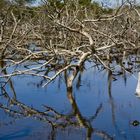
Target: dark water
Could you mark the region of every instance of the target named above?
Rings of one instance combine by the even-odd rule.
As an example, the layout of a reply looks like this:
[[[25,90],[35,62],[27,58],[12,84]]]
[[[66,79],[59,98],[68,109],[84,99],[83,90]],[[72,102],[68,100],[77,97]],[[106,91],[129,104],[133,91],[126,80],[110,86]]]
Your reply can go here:
[[[134,120],[140,121],[140,99],[135,96],[135,92],[137,81],[137,73],[132,74],[128,73],[124,75],[120,75],[113,77],[109,72],[105,70],[101,71],[96,68],[88,67],[86,71],[85,71],[74,80],[73,89],[67,90],[63,76],[63,75],[56,80],[47,87],[41,88],[41,78],[38,78],[30,76],[22,76],[16,77],[11,79],[7,85],[2,90],[1,88],[0,94],[5,94],[0,96],[0,102],[2,106],[0,110],[0,140],[46,140],[50,139],[63,140],[83,140],[87,139],[96,140],[110,139],[123,140],[140,140],[140,125],[135,126],[131,125]],[[53,118],[46,116],[30,113],[30,111],[26,112],[24,105],[28,107],[37,110],[41,112],[45,111],[44,105],[52,108],[48,111]],[[19,104],[10,104],[9,97],[13,99],[15,98]],[[59,116],[58,119],[55,119],[54,110],[57,112],[55,116]],[[7,108],[3,108],[8,106],[11,110],[10,112]],[[57,125],[52,127],[51,122]],[[78,79],[82,80],[78,84]],[[18,112],[12,112],[12,110],[16,110]],[[25,103],[21,106],[20,103]]]

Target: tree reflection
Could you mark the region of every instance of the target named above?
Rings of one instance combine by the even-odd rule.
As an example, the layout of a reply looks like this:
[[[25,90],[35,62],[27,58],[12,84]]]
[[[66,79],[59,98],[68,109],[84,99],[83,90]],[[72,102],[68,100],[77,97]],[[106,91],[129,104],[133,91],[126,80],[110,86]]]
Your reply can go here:
[[[85,129],[86,127],[87,132],[86,139],[89,140],[91,139],[93,133],[94,134],[95,134],[105,139],[112,140],[113,138],[105,132],[103,131],[98,130],[92,127],[91,122],[95,120],[98,116],[98,115],[100,112],[102,108],[102,104],[99,104],[101,105],[97,108],[96,112],[91,118],[87,119],[83,117],[80,111],[74,98],[72,92],[72,88],[69,88],[67,91],[67,95],[70,102],[72,106],[73,110],[73,112],[80,126],[84,127]]]
[[[44,122],[50,125],[51,127],[50,139],[55,139],[57,135],[57,130],[62,128],[64,129],[69,127],[78,128],[83,127],[86,132],[86,139],[89,140],[93,138],[95,134],[96,135],[101,138],[109,140],[113,139],[114,138],[104,131],[94,128],[93,123],[98,117],[100,113],[102,108],[102,104],[101,104],[96,108],[95,113],[89,118],[84,117],[81,112],[73,95],[73,85],[76,75],[78,75],[76,85],[77,89],[79,89],[81,85],[81,78],[83,70],[84,65],[85,64],[81,63],[82,64],[75,67],[73,67],[69,70],[65,70],[60,76],[58,80],[59,82],[58,86],[60,87],[61,81],[61,77],[65,76],[64,77],[67,89],[67,96],[72,108],[72,111],[68,114],[61,113],[56,110],[46,105],[43,105],[43,109],[39,110],[35,108],[23,103],[17,99],[16,94],[16,93],[13,82],[11,78],[12,77],[4,78],[6,79],[4,83],[2,81],[1,84],[1,91],[2,95],[1,96],[8,102],[2,103],[0,104],[0,108],[4,110],[9,115],[14,118],[31,117],[37,120],[43,121]],[[117,71],[118,70],[111,72],[113,71],[108,70],[108,93],[111,107],[112,117],[112,122],[114,126],[116,126],[115,109],[115,105],[114,100],[112,94],[112,79],[116,79],[115,75],[120,75],[125,78],[124,79],[125,83],[126,81],[126,73],[127,71],[132,69],[130,65],[130,68],[126,70],[123,64],[122,67]],[[7,74],[7,69],[4,68],[5,65],[3,61],[0,61],[0,66],[2,70],[1,71],[5,74]],[[7,85],[9,86],[13,94],[11,97],[7,91]],[[45,79],[44,79],[38,84],[38,88],[39,87],[43,85]],[[109,62],[108,67],[111,68],[110,64]],[[49,73],[47,72],[44,74],[46,75]],[[41,71],[36,71],[39,72]]]
[[[13,94],[13,98],[16,99],[16,94],[13,83],[11,77],[8,78],[7,77],[4,83],[4,85],[3,83],[1,88],[3,88],[4,90],[4,88],[8,83]],[[6,64],[5,63],[2,58],[0,61],[0,67],[2,70],[1,71],[5,74],[7,74],[7,71],[5,67]],[[3,91],[3,90],[2,89],[2,91]]]
[[[44,111],[41,111],[33,107],[27,105],[21,102],[15,98],[10,97],[8,92],[6,91],[5,86],[2,86],[1,91],[2,89],[3,96],[7,102],[6,104],[2,103],[0,104],[0,108],[2,109],[8,114],[12,117],[14,118],[31,117],[37,120],[43,121],[43,122],[48,124],[51,126],[52,130],[50,134],[50,139],[55,139],[57,132],[56,130],[59,129],[63,128],[64,129],[69,127],[80,128],[80,127],[85,128],[86,132],[86,139],[89,140],[94,136],[92,135],[97,135],[102,138],[105,139],[110,140],[114,139],[111,136],[104,131],[99,130],[95,128],[92,126],[92,122],[97,118],[102,108],[102,104],[100,104],[98,108],[96,110],[95,114],[91,117],[87,119],[82,115],[73,95],[73,89],[72,87],[68,87],[67,90],[67,96],[69,100],[72,107],[72,111],[68,114],[64,114],[60,113],[54,109],[46,105],[43,105],[44,109]],[[13,87],[10,89],[12,90],[15,88]],[[12,80],[7,82],[11,82],[12,84]]]
[[[111,106],[112,117],[112,121],[115,126],[115,120],[116,122],[115,117],[115,109],[114,100],[112,96],[112,90],[111,92],[112,88],[112,78],[113,80],[112,72],[110,71],[108,71],[108,90],[109,98]]]

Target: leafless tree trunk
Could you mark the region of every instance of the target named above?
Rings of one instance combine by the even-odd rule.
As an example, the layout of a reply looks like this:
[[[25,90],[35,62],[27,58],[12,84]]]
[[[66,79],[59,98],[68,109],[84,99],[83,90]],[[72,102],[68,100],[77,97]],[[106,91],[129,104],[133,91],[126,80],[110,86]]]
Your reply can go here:
[[[140,96],[140,71],[138,74],[138,79],[136,89],[136,94],[139,98]]]

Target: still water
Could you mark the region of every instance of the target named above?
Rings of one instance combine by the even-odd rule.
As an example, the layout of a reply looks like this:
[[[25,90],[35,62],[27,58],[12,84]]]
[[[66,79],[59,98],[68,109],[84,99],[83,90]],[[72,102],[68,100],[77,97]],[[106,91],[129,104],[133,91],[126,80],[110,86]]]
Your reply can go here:
[[[3,88],[1,88],[0,95],[0,102],[1,106],[0,111],[0,140],[53,140],[83,140],[87,139],[96,140],[112,139],[119,140],[140,140],[140,125],[135,126],[131,124],[136,120],[140,122],[140,99],[136,97],[135,93],[137,82],[137,72],[132,73],[134,74],[127,73],[113,77],[107,70],[99,70],[95,68],[88,65],[85,71],[81,74],[79,74],[75,80],[73,85],[73,89],[67,90],[65,82],[63,75],[59,77],[53,82],[46,87],[42,88],[41,86],[44,79],[32,76],[20,76],[12,78],[7,85]],[[16,103],[12,104],[9,98],[16,99]],[[45,111],[45,114],[41,113]]]

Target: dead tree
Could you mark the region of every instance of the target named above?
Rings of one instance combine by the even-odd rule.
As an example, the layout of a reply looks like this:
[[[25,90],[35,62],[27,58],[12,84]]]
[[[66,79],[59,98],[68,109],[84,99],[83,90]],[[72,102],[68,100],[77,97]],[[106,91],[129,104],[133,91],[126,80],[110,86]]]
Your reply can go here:
[[[5,61],[5,65],[1,70],[0,78],[10,78],[14,76],[21,75],[32,75],[41,77],[46,79],[46,83],[42,85],[45,86],[56,79],[59,75],[63,73],[67,70],[71,72],[72,76],[69,80],[68,84],[71,88],[74,79],[81,69],[83,69],[85,61],[90,60],[96,63],[100,63],[104,69],[108,69],[110,71],[115,72],[115,66],[111,67],[108,67],[108,61],[111,62],[116,61],[118,65],[127,71],[123,62],[124,54],[128,55],[135,50],[139,48],[139,32],[140,28],[139,23],[140,14],[138,8],[128,3],[130,5],[122,5],[117,9],[113,9],[111,13],[103,13],[97,16],[96,14],[92,14],[92,7],[89,13],[84,6],[79,4],[78,1],[67,1],[63,3],[61,1],[59,4],[54,1],[54,3],[45,2],[42,7],[33,8],[22,6],[24,7],[9,6],[6,11],[2,11],[2,15],[0,17],[1,24],[0,25],[1,32],[0,37],[0,46],[1,54],[0,52],[1,61]],[[9,68],[16,68],[11,72],[4,75],[3,71]],[[20,70],[19,66],[24,66],[24,69]],[[54,76],[50,75],[51,72],[54,72]],[[43,60],[40,64],[39,60]],[[129,68],[129,73],[131,70]]]

